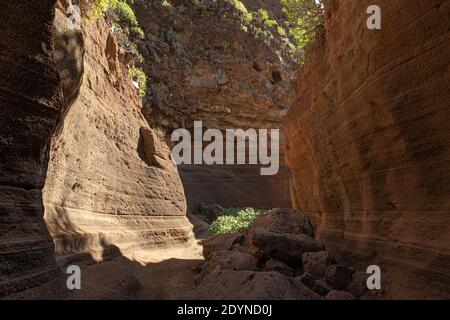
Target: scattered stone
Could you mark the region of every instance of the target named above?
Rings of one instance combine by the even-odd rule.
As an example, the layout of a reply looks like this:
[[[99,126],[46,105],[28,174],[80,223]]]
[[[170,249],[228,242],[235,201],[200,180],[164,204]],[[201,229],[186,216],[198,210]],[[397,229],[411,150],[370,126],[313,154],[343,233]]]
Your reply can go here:
[[[326,299],[329,300],[355,300],[355,297],[351,294],[347,292],[343,291],[333,290],[326,295]]]
[[[302,255],[302,261],[303,269],[306,273],[308,271],[317,276],[323,276],[327,268],[332,265],[336,263],[335,257],[327,251],[320,251],[316,252],[307,252]]]
[[[325,278],[328,283],[332,285],[335,289],[342,290],[346,289],[349,283],[353,281],[352,274],[353,276],[354,270],[345,266],[341,265],[332,265],[327,268],[325,274]]]
[[[360,297],[364,295],[367,291],[368,290],[366,280],[367,282],[368,275],[364,272],[355,272],[353,275],[353,280],[348,286],[348,291],[356,297]]]
[[[206,239],[202,241],[203,249],[203,255],[205,259],[208,259],[212,252],[216,251],[229,250],[234,246],[242,241],[243,233],[232,233],[234,234],[219,235],[213,236]]]

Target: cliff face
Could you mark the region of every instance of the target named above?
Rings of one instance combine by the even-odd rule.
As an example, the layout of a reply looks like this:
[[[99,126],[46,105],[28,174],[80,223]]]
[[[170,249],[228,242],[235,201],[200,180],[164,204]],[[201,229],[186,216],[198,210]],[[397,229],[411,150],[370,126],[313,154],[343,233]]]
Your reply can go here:
[[[77,259],[91,258],[100,260],[119,251],[124,254],[136,249],[181,244],[189,241],[192,228],[185,216],[186,206],[182,185],[176,168],[170,159],[170,149],[149,126],[141,113],[141,101],[118,56],[117,43],[103,19],[92,21],[81,31],[67,29],[65,14],[67,3],[52,1],[28,1],[19,4],[10,2],[4,4],[0,16],[1,33],[0,38],[0,152],[0,297],[52,282],[58,282],[59,271],[56,260],[62,264]],[[54,285],[48,295],[57,295]]]
[[[74,32],[66,30],[65,17],[58,9],[55,24],[57,32],[54,55],[64,83],[79,83],[78,95],[69,109],[60,128],[52,140],[50,151],[50,161],[44,191],[45,220],[55,241],[57,257],[62,263],[87,254],[98,260],[115,253],[112,249],[120,249],[122,255],[140,248],[151,248],[184,243],[189,240],[191,227],[186,218],[186,203],[182,186],[176,166],[170,159],[170,150],[163,140],[151,129],[141,113],[142,104],[136,89],[127,75],[128,71],[119,59],[117,40],[102,18],[85,24],[81,36],[85,43],[77,42]],[[77,72],[67,72],[72,65],[82,65],[81,81],[74,81]],[[85,50],[84,60],[79,53]],[[72,41],[74,47],[79,49],[70,50]]]
[[[48,160],[47,146],[60,113],[63,108],[63,98],[58,73],[52,55],[52,39],[51,26],[54,13],[54,0],[28,1],[19,4],[11,1],[3,3],[0,18],[1,33],[0,38],[0,125],[0,296],[41,284],[54,278],[57,273],[54,257],[54,246],[43,219],[42,189],[44,184]],[[18,10],[25,19],[17,19]]]
[[[145,100],[143,112],[150,123],[160,126],[170,133],[173,129],[181,127],[192,129],[195,121],[203,121],[204,128],[226,129],[271,128],[281,128],[281,122],[293,100],[296,65],[288,55],[288,48],[279,35],[264,35],[264,25],[254,26],[247,25],[240,12],[227,1],[203,1],[201,5],[195,5],[190,1],[183,0],[171,1],[172,6],[161,5],[161,1],[142,0],[135,2],[137,17],[148,38],[139,48],[145,60],[143,67],[149,77],[149,91]],[[259,166],[208,166],[198,165],[180,166],[180,172],[186,192],[189,207],[194,207],[202,202],[215,202],[224,206],[283,207],[290,206],[289,193],[289,173],[283,161],[278,175],[269,177],[260,176]],[[282,145],[280,150],[284,149],[284,133],[282,132]]]
[[[425,1],[375,1],[382,8],[382,30],[372,31],[367,29],[365,13],[370,1],[332,1],[327,2],[325,35],[307,56],[306,64],[300,74],[296,101],[286,119],[287,141],[286,157],[292,172],[291,191],[294,207],[310,215],[317,230],[318,237],[327,245],[341,249],[344,255],[360,261],[366,267],[371,263],[379,264],[390,278],[383,278],[385,287],[396,297],[448,296],[450,280],[450,165],[449,130],[450,112],[448,106],[449,61],[448,28],[450,1],[441,0]]]

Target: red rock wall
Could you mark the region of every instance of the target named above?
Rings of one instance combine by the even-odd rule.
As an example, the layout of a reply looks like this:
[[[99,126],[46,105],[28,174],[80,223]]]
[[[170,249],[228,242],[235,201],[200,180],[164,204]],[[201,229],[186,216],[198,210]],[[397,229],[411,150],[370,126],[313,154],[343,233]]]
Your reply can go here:
[[[136,1],[135,8],[137,17],[149,40],[143,41],[140,50],[145,59],[144,70],[149,76],[149,91],[144,101],[143,112],[151,125],[163,127],[169,132],[178,127],[193,128],[195,121],[203,121],[204,130],[211,128],[220,129],[276,128],[282,129],[282,120],[293,100],[296,65],[288,54],[287,46],[277,34],[270,39],[256,36],[250,27],[245,29],[238,10],[225,1],[205,1],[198,7],[188,0],[179,0],[170,2],[177,8],[177,14],[173,14],[159,1]],[[223,206],[249,206],[268,208],[290,206],[289,191],[289,173],[282,158],[280,173],[274,176],[261,176],[257,165],[233,166],[188,165],[179,167],[189,208],[194,209],[200,202],[217,203]],[[280,153],[284,148],[284,133],[281,129]],[[257,6],[247,8],[255,11],[262,3],[275,1],[259,1]]]
[[[318,237],[328,245],[341,249],[344,255],[367,265],[371,263],[378,263],[386,273],[383,284],[393,297],[449,297],[450,287],[450,153],[449,64],[450,58],[448,24],[450,16],[450,1],[444,0],[411,1],[407,0],[343,1],[328,1],[325,22],[325,36],[308,54],[306,64],[300,74],[296,101],[286,120],[288,142],[286,156],[292,172],[291,191],[294,207],[310,215],[317,229]],[[371,4],[380,5],[382,12],[382,29],[370,31],[366,27],[366,8]]]
[[[55,22],[55,42],[62,41],[63,45],[55,45],[55,55],[58,67],[65,83],[72,83],[69,70],[74,65],[82,65],[84,70],[77,96],[64,118],[63,124],[53,138],[50,147],[50,160],[43,195],[45,210],[45,220],[56,245],[57,261],[62,264],[78,259],[92,258],[99,261],[116,254],[131,254],[137,249],[174,246],[188,243],[191,238],[192,227],[186,217],[186,201],[181,181],[176,167],[170,159],[170,149],[151,129],[141,112],[142,103],[137,91],[128,75],[128,71],[118,59],[117,41],[103,18],[84,23],[82,35],[85,51],[84,59],[72,47],[77,47],[71,31],[67,30],[62,8],[57,10]]]
[[[44,211],[41,191],[44,185],[48,159],[47,147],[63,105],[62,93],[58,74],[51,54],[52,40],[51,29],[55,1],[50,0],[40,1],[3,1],[0,17],[0,178],[0,296],[42,284],[54,278],[57,273],[54,257],[54,246],[43,219]],[[22,19],[17,19],[19,13]]]

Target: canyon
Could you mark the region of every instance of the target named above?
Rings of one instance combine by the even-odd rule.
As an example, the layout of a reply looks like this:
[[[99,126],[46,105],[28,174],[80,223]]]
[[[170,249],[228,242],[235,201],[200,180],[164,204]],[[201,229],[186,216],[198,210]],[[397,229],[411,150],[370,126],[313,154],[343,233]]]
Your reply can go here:
[[[132,6],[145,36],[136,44],[150,89],[141,97],[129,74],[131,53],[121,47],[119,36],[104,17],[83,20],[83,29],[68,28],[66,12],[70,0],[44,0],[4,3],[0,15],[0,293],[0,299],[183,299],[239,298],[243,299],[450,298],[450,159],[449,58],[448,28],[450,0],[410,1],[377,0],[383,19],[381,31],[366,28],[368,0],[326,0],[323,26],[317,40],[308,51],[302,67],[289,55],[289,46],[276,36],[260,38],[243,26],[239,11],[225,2],[205,1],[203,7],[194,7],[190,1],[174,0],[169,7],[153,0],[136,0]],[[204,129],[280,129],[280,171],[274,176],[260,175],[261,165],[177,165],[172,161],[170,133],[181,127],[194,133],[194,121],[202,121]],[[215,203],[225,207],[252,207],[271,210],[247,231],[224,236],[208,237],[208,223],[195,212],[199,204]],[[373,294],[361,291],[361,271],[374,264],[381,266],[383,291]],[[65,268],[72,263],[82,266],[84,291],[70,293],[65,286]],[[243,1],[248,8],[269,8],[277,18],[282,17],[280,2],[275,0]]]

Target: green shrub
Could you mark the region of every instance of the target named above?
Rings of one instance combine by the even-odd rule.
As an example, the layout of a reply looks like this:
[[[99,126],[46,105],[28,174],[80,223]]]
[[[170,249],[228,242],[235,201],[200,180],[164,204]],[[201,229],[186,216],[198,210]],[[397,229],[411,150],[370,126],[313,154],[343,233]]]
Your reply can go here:
[[[92,6],[92,18],[97,19],[109,12],[112,12],[119,20],[128,22],[131,26],[137,26],[138,24],[134,11],[126,1],[127,0],[95,0]]]
[[[248,10],[244,4],[239,0],[232,0],[231,3],[235,8],[241,12],[245,21],[250,22],[252,21],[253,17],[252,13],[248,11]]]
[[[272,28],[278,25],[277,21],[271,18],[271,17],[268,11],[264,9],[260,8],[257,12],[263,22],[268,28]]]
[[[219,217],[210,225],[210,232],[212,235],[233,233],[244,229],[248,229],[255,220],[262,215],[266,213],[265,211],[252,208],[229,208],[219,215]]]
[[[131,36],[132,35],[139,38],[143,39],[145,36],[143,29],[137,26],[135,26],[130,29]]]
[[[147,79],[146,75],[143,70],[139,68],[134,67],[129,70],[129,76],[134,80],[138,82],[139,86],[139,93],[141,97],[145,96],[147,92]]]

